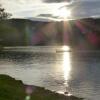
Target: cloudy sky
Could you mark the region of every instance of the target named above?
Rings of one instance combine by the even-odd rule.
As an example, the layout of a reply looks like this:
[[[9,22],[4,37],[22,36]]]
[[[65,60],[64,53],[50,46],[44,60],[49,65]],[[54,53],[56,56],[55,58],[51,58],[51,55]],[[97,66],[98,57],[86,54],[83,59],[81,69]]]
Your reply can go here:
[[[11,13],[13,16],[11,17],[18,18],[34,17],[37,17],[39,15],[47,15],[49,16],[50,14],[53,15],[60,8],[66,7],[66,8],[71,10],[71,18],[78,18],[85,17],[96,16],[96,17],[100,15],[100,0],[74,0],[76,1],[68,0],[0,0],[1,5],[5,8],[7,12]]]

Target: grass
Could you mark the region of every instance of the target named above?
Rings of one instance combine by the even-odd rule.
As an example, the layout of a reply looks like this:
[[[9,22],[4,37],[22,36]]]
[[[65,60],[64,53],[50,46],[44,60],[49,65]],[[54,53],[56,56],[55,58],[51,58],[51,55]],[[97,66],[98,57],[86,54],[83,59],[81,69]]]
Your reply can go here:
[[[82,100],[82,98],[78,98],[74,96],[70,96],[70,97],[55,93],[45,89],[41,87],[31,86],[25,85],[19,80],[14,80],[16,79],[9,77],[11,76],[4,75],[0,75],[0,100]]]

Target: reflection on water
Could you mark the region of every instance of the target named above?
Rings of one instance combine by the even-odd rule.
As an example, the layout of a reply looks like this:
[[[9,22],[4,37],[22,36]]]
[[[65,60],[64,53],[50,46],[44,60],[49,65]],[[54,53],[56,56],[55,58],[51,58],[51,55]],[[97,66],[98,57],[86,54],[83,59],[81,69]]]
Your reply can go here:
[[[63,68],[64,74],[65,84],[68,88],[68,83],[67,83],[70,78],[71,65],[70,53],[68,52],[64,52],[63,55]]]
[[[61,92],[69,91],[73,94],[80,97],[84,97],[90,100],[99,100],[100,96],[100,54],[95,52],[86,53],[86,52],[81,53],[63,52],[57,53],[55,52],[47,52],[51,50],[50,49],[54,51],[54,47],[52,48],[50,47],[31,47],[31,48],[24,49],[26,48],[20,50],[18,47],[16,52],[16,48],[14,49],[11,48],[11,52],[9,48],[9,50],[4,52],[0,52],[0,74],[6,74],[18,79],[22,80],[25,84],[30,85],[34,85],[41,86],[47,88],[51,90],[58,91],[63,91]],[[38,52],[34,52],[37,50],[38,50]],[[26,99],[28,98],[30,97],[26,97]],[[62,48],[60,47],[59,47],[60,49]],[[27,89],[30,90],[30,88]],[[56,51],[56,46],[55,49]],[[26,51],[24,52],[25,49]]]

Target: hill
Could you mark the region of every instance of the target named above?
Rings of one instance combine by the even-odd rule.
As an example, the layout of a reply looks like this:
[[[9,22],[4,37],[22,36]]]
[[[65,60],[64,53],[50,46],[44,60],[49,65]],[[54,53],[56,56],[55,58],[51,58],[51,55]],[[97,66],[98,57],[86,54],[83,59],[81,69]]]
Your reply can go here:
[[[100,33],[99,35],[100,29],[99,30],[100,23],[100,19],[97,19],[87,18],[85,19],[73,20],[58,22],[52,22],[54,21],[48,22],[38,21],[26,19],[13,19],[5,20],[0,22],[0,44],[4,46],[22,46],[39,45],[65,45],[63,44],[69,45],[75,48],[99,48],[100,46]]]

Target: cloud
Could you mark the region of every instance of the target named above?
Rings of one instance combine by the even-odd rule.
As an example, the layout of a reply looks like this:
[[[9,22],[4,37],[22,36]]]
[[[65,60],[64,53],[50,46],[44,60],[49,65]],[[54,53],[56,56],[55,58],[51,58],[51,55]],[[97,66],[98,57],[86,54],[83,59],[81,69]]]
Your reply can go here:
[[[73,0],[42,0],[45,2],[49,3],[53,3],[66,2],[71,2]]]
[[[13,12],[20,11],[27,9],[29,9],[33,6],[37,4],[39,4],[37,5],[41,4],[42,1],[40,0],[0,0],[0,4],[9,12]]]
[[[19,18],[34,17],[41,17],[45,18],[44,17],[48,19],[49,18],[53,18],[57,19],[59,16],[56,18],[54,17],[56,16],[51,16],[55,13],[53,12],[57,13],[56,12],[59,8],[61,9],[63,7],[67,7],[65,8],[71,9],[72,13],[72,17],[73,19],[75,18],[79,18],[93,16],[99,16],[100,14],[100,1],[98,0],[0,0],[0,4],[2,4],[2,5],[6,10],[7,11],[13,15],[12,17]],[[76,2],[71,2],[74,1]]]

